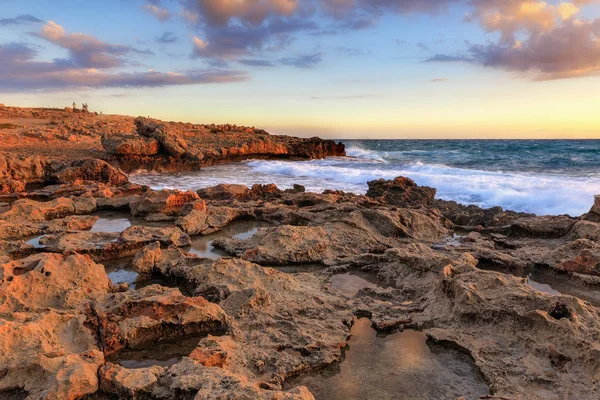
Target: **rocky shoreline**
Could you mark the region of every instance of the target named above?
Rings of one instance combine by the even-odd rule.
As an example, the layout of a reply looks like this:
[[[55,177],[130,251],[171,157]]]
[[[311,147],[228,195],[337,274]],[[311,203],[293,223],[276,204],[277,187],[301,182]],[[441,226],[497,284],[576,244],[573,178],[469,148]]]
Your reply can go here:
[[[99,115],[95,113],[74,113],[70,110],[21,108],[0,106],[0,190],[0,194],[15,193],[22,191],[26,183],[65,183],[65,177],[57,176],[62,170],[72,167],[78,168],[82,159],[96,159],[96,165],[106,162],[126,172],[142,169],[161,172],[170,171],[195,170],[217,163],[237,161],[253,158],[311,159],[346,155],[343,144],[317,138],[306,139],[280,135],[271,135],[264,130],[234,125],[206,125],[161,121],[148,118],[111,115]],[[80,178],[108,182],[99,171],[89,171]]]
[[[585,291],[600,290],[600,201],[583,217],[539,216],[463,205],[434,198],[436,189],[418,186],[408,178],[372,181],[365,196],[333,191],[309,193],[298,185],[284,191],[273,185],[221,185],[197,191],[157,190],[131,183],[121,167],[143,162],[169,169],[252,156],[315,158],[343,154],[343,147],[328,141],[273,137],[260,132],[209,131],[216,142],[199,140],[171,125],[144,118],[125,120],[128,130],[78,135],[59,157],[32,151],[40,140],[27,144],[7,141],[0,176],[4,193],[0,199],[0,399],[91,399],[114,398],[157,399],[314,399],[303,378],[344,362],[345,353],[353,351],[350,334],[358,319],[369,318],[371,327],[381,335],[412,330],[426,333],[428,345],[460,352],[482,378],[487,399],[598,399],[600,372],[600,306],[566,293],[549,293],[535,289],[527,279],[512,275],[526,268],[541,268]],[[215,259],[199,257],[189,250],[195,237],[213,235],[243,219],[268,223],[247,237],[222,236],[212,240],[212,246],[229,255]],[[93,229],[106,211],[120,213],[136,223],[121,230],[107,232]],[[372,281],[349,294],[334,284],[335,277],[360,271]],[[119,260],[136,277],[133,282],[110,281],[106,266]],[[448,390],[435,398],[470,398],[468,389],[448,381]],[[39,131],[33,126],[20,128],[18,135]],[[52,118],[65,111],[50,111],[38,117]],[[77,156],[78,150],[93,145],[94,151]],[[19,110],[21,118],[32,118],[32,111]],[[262,137],[247,147],[248,135]],[[206,148],[222,149],[208,154]]]

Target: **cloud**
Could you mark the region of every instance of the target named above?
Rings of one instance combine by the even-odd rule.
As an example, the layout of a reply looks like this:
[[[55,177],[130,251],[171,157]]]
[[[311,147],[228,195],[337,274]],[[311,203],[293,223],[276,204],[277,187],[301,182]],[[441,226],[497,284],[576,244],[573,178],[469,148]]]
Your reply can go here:
[[[79,67],[69,62],[59,59],[51,61],[34,61],[38,54],[36,50],[23,43],[0,44],[0,92],[14,92],[32,90],[58,90],[81,87],[90,88],[99,88],[122,87],[131,88],[218,83],[235,82],[247,80],[248,76],[243,72],[212,69],[206,70],[195,70],[180,72],[160,72],[154,71],[132,72],[107,72],[94,68]]]
[[[291,41],[291,34],[300,31],[315,28],[312,22],[302,20],[297,18],[289,19],[274,18],[257,27],[249,27],[237,24],[223,27],[214,27],[208,30],[204,37],[194,36],[193,41],[192,57],[197,58],[207,58],[225,60],[234,60],[252,54],[267,52],[276,52],[288,46]]]
[[[156,41],[160,43],[166,44],[170,44],[175,43],[178,39],[178,37],[173,34],[173,33],[169,31],[165,31],[160,37],[156,38]]]
[[[431,57],[425,60],[425,62],[471,62],[474,60],[468,56],[456,55],[440,54],[436,54]]]
[[[60,61],[64,63],[69,63],[79,67],[104,69],[122,66],[126,64],[126,59],[122,57],[130,53],[149,55],[154,54],[149,50],[139,50],[129,46],[117,45],[103,42],[92,36],[81,33],[67,34],[64,28],[60,25],[50,20],[42,29],[39,33],[34,33],[34,35],[45,40],[68,50],[70,54],[70,59]]]
[[[472,2],[475,6],[474,12],[466,16],[467,21],[477,20],[486,31],[501,33],[497,41],[484,44],[469,44],[468,50],[462,55],[437,54],[429,58],[426,62],[450,62],[461,61],[515,72],[539,80],[561,79],[600,74],[600,19],[590,20],[578,19],[579,6],[595,0],[584,0],[551,4],[537,0],[480,0]]]
[[[266,60],[256,59],[239,59],[238,62],[245,65],[249,66],[264,67],[274,67],[276,64],[274,62]]]
[[[245,25],[259,26],[266,22],[269,18],[277,16],[291,16],[296,10],[298,6],[299,0],[184,0],[184,6],[189,13],[196,16],[208,25],[219,26],[226,26],[234,19]]]
[[[438,83],[447,82],[448,80],[448,78],[435,78],[430,81],[432,83]]]
[[[303,55],[295,57],[291,57],[283,58],[279,60],[280,63],[287,66],[291,66],[299,68],[312,68],[319,64],[322,60],[322,53],[311,54]]]
[[[581,21],[571,20],[553,29],[530,36],[526,41],[516,41],[512,44],[498,43],[493,43],[485,45],[474,45],[469,49],[474,62],[485,66],[505,69],[511,71],[531,74],[535,80],[542,80],[559,79],[600,74],[600,19],[589,21]]]
[[[149,12],[153,14],[159,21],[166,21],[170,19],[171,18],[171,14],[168,9],[160,7],[161,6],[157,5],[161,3],[154,1],[149,4],[144,5],[143,8],[144,9]]]
[[[14,18],[6,18],[0,19],[0,26],[19,25],[29,23],[39,23],[43,22],[43,21],[31,15],[27,14],[23,14],[18,16]]]

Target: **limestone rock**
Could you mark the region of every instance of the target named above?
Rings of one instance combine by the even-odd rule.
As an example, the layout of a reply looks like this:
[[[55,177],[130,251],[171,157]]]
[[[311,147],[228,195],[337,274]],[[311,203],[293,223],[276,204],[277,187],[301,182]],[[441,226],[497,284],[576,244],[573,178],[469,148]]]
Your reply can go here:
[[[159,141],[153,138],[136,135],[121,135],[102,136],[102,146],[110,153],[121,156],[152,156],[158,154],[160,147]]]
[[[232,322],[222,309],[218,305],[211,303],[200,297],[190,298],[184,296],[176,289],[167,288],[156,285],[152,285],[139,290],[110,294],[98,299],[93,305],[93,315],[96,319],[90,323],[97,323],[105,355],[109,355],[123,349],[134,349],[150,345],[160,340],[168,340],[180,337],[213,334],[224,334],[232,330]]]
[[[382,179],[368,182],[369,188],[367,192],[367,196],[375,198],[381,199],[389,204],[405,207],[418,207],[429,206],[433,203],[436,192],[436,189],[425,187],[421,187],[415,184],[411,179],[403,177],[398,177],[393,180],[387,181]]]
[[[68,256],[43,253],[20,260],[13,261],[0,265],[0,315],[7,315],[15,312],[41,310],[48,308],[63,309],[74,309],[102,294],[107,293],[110,287],[110,283],[103,266],[95,263],[87,256],[74,255]]]
[[[184,192],[177,190],[163,190],[158,192],[153,191],[145,194],[138,198],[133,200],[130,204],[131,211],[134,216],[140,217],[144,217],[150,214],[155,214],[160,213],[170,215],[174,215],[179,214],[186,203],[199,200],[199,196],[195,193],[191,191]]]
[[[107,183],[113,185],[120,185],[128,182],[128,177],[124,172],[112,166],[106,162],[98,159],[85,159],[74,161],[64,168],[53,174],[53,180],[60,183],[74,182],[80,180],[89,180]]]

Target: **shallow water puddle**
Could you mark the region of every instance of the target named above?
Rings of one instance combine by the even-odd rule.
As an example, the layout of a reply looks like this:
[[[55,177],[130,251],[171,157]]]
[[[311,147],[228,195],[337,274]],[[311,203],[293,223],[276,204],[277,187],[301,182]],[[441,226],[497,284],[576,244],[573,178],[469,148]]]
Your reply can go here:
[[[489,270],[498,272],[523,278],[527,278],[527,282],[529,286],[539,291],[552,295],[570,295],[589,302],[596,307],[600,307],[600,290],[597,288],[589,288],[582,284],[570,280],[567,274],[563,274],[554,272],[545,268],[534,268],[516,269],[506,270],[508,269],[493,266],[483,263],[477,267],[484,270]]]
[[[264,221],[252,220],[239,220],[231,223],[218,232],[209,235],[193,237],[191,246],[186,251],[204,258],[218,259],[218,258],[231,255],[220,249],[216,249],[212,244],[215,239],[225,237],[230,237],[238,239],[247,239],[251,237],[262,227],[270,227],[274,225]]]
[[[108,358],[110,362],[117,363],[126,368],[133,369],[146,368],[156,366],[169,367],[178,363],[184,356],[188,356],[197,346],[203,336],[195,336],[176,340],[152,343],[145,346],[143,348],[131,350],[124,350]]]
[[[135,283],[139,275],[139,273],[131,268],[132,257],[125,258],[107,261],[103,262],[106,271],[109,278],[113,284],[128,283],[130,289],[134,289],[136,287]]]
[[[330,279],[331,288],[339,291],[348,297],[352,297],[358,293],[361,289],[368,288],[374,289],[379,287],[374,276],[361,271],[354,271],[346,273],[333,275]]]
[[[30,244],[31,245],[35,248],[45,248],[46,246],[40,244],[40,239],[44,237],[46,235],[39,235],[41,236],[37,236],[26,241],[26,243]]]
[[[392,399],[433,400],[456,399],[461,396],[472,399],[488,394],[489,390],[475,365],[469,357],[455,350],[436,345],[428,345],[425,333],[407,330],[383,337],[376,334],[369,319],[360,319],[352,327],[348,350],[343,361],[334,368],[324,371],[320,374],[303,376],[293,380],[293,385],[306,385],[317,400]]]
[[[100,211],[92,214],[98,216],[98,219],[90,231],[93,232],[105,232],[109,233],[114,232],[121,232],[130,227],[131,226],[164,227],[165,227],[173,224],[168,221],[152,222],[148,222],[144,220],[134,218],[131,214],[120,211]]]
[[[93,232],[121,232],[131,226],[133,224],[131,222],[133,218],[130,214],[122,212],[108,211],[102,211],[94,214],[98,216],[98,219],[90,231]]]
[[[442,250],[447,247],[458,247],[462,245],[461,239],[467,236],[468,232],[464,231],[456,230],[458,231],[453,232],[452,236],[445,237],[443,241],[435,244],[431,245],[431,248],[435,249]]]

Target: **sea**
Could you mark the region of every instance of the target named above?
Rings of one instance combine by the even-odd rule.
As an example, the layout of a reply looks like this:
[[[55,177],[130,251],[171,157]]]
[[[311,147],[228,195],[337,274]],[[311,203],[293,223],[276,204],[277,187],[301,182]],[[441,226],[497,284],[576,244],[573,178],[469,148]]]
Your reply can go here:
[[[158,189],[167,188],[190,189],[194,190],[222,183],[242,184],[246,185],[274,183],[284,190],[296,183],[304,185],[308,191],[321,192],[326,189],[339,190],[361,194],[367,192],[367,182],[381,178],[390,179],[399,176],[409,177],[418,184],[437,188],[437,198],[456,201],[463,204],[473,204],[484,208],[499,206],[511,210],[546,215],[568,214],[578,216],[588,211],[594,201],[594,195],[600,194],[600,140],[340,140],[346,145],[347,157],[332,157],[321,160],[299,161],[275,160],[253,160],[207,167],[197,172],[161,173],[138,171],[132,175],[131,180]]]

